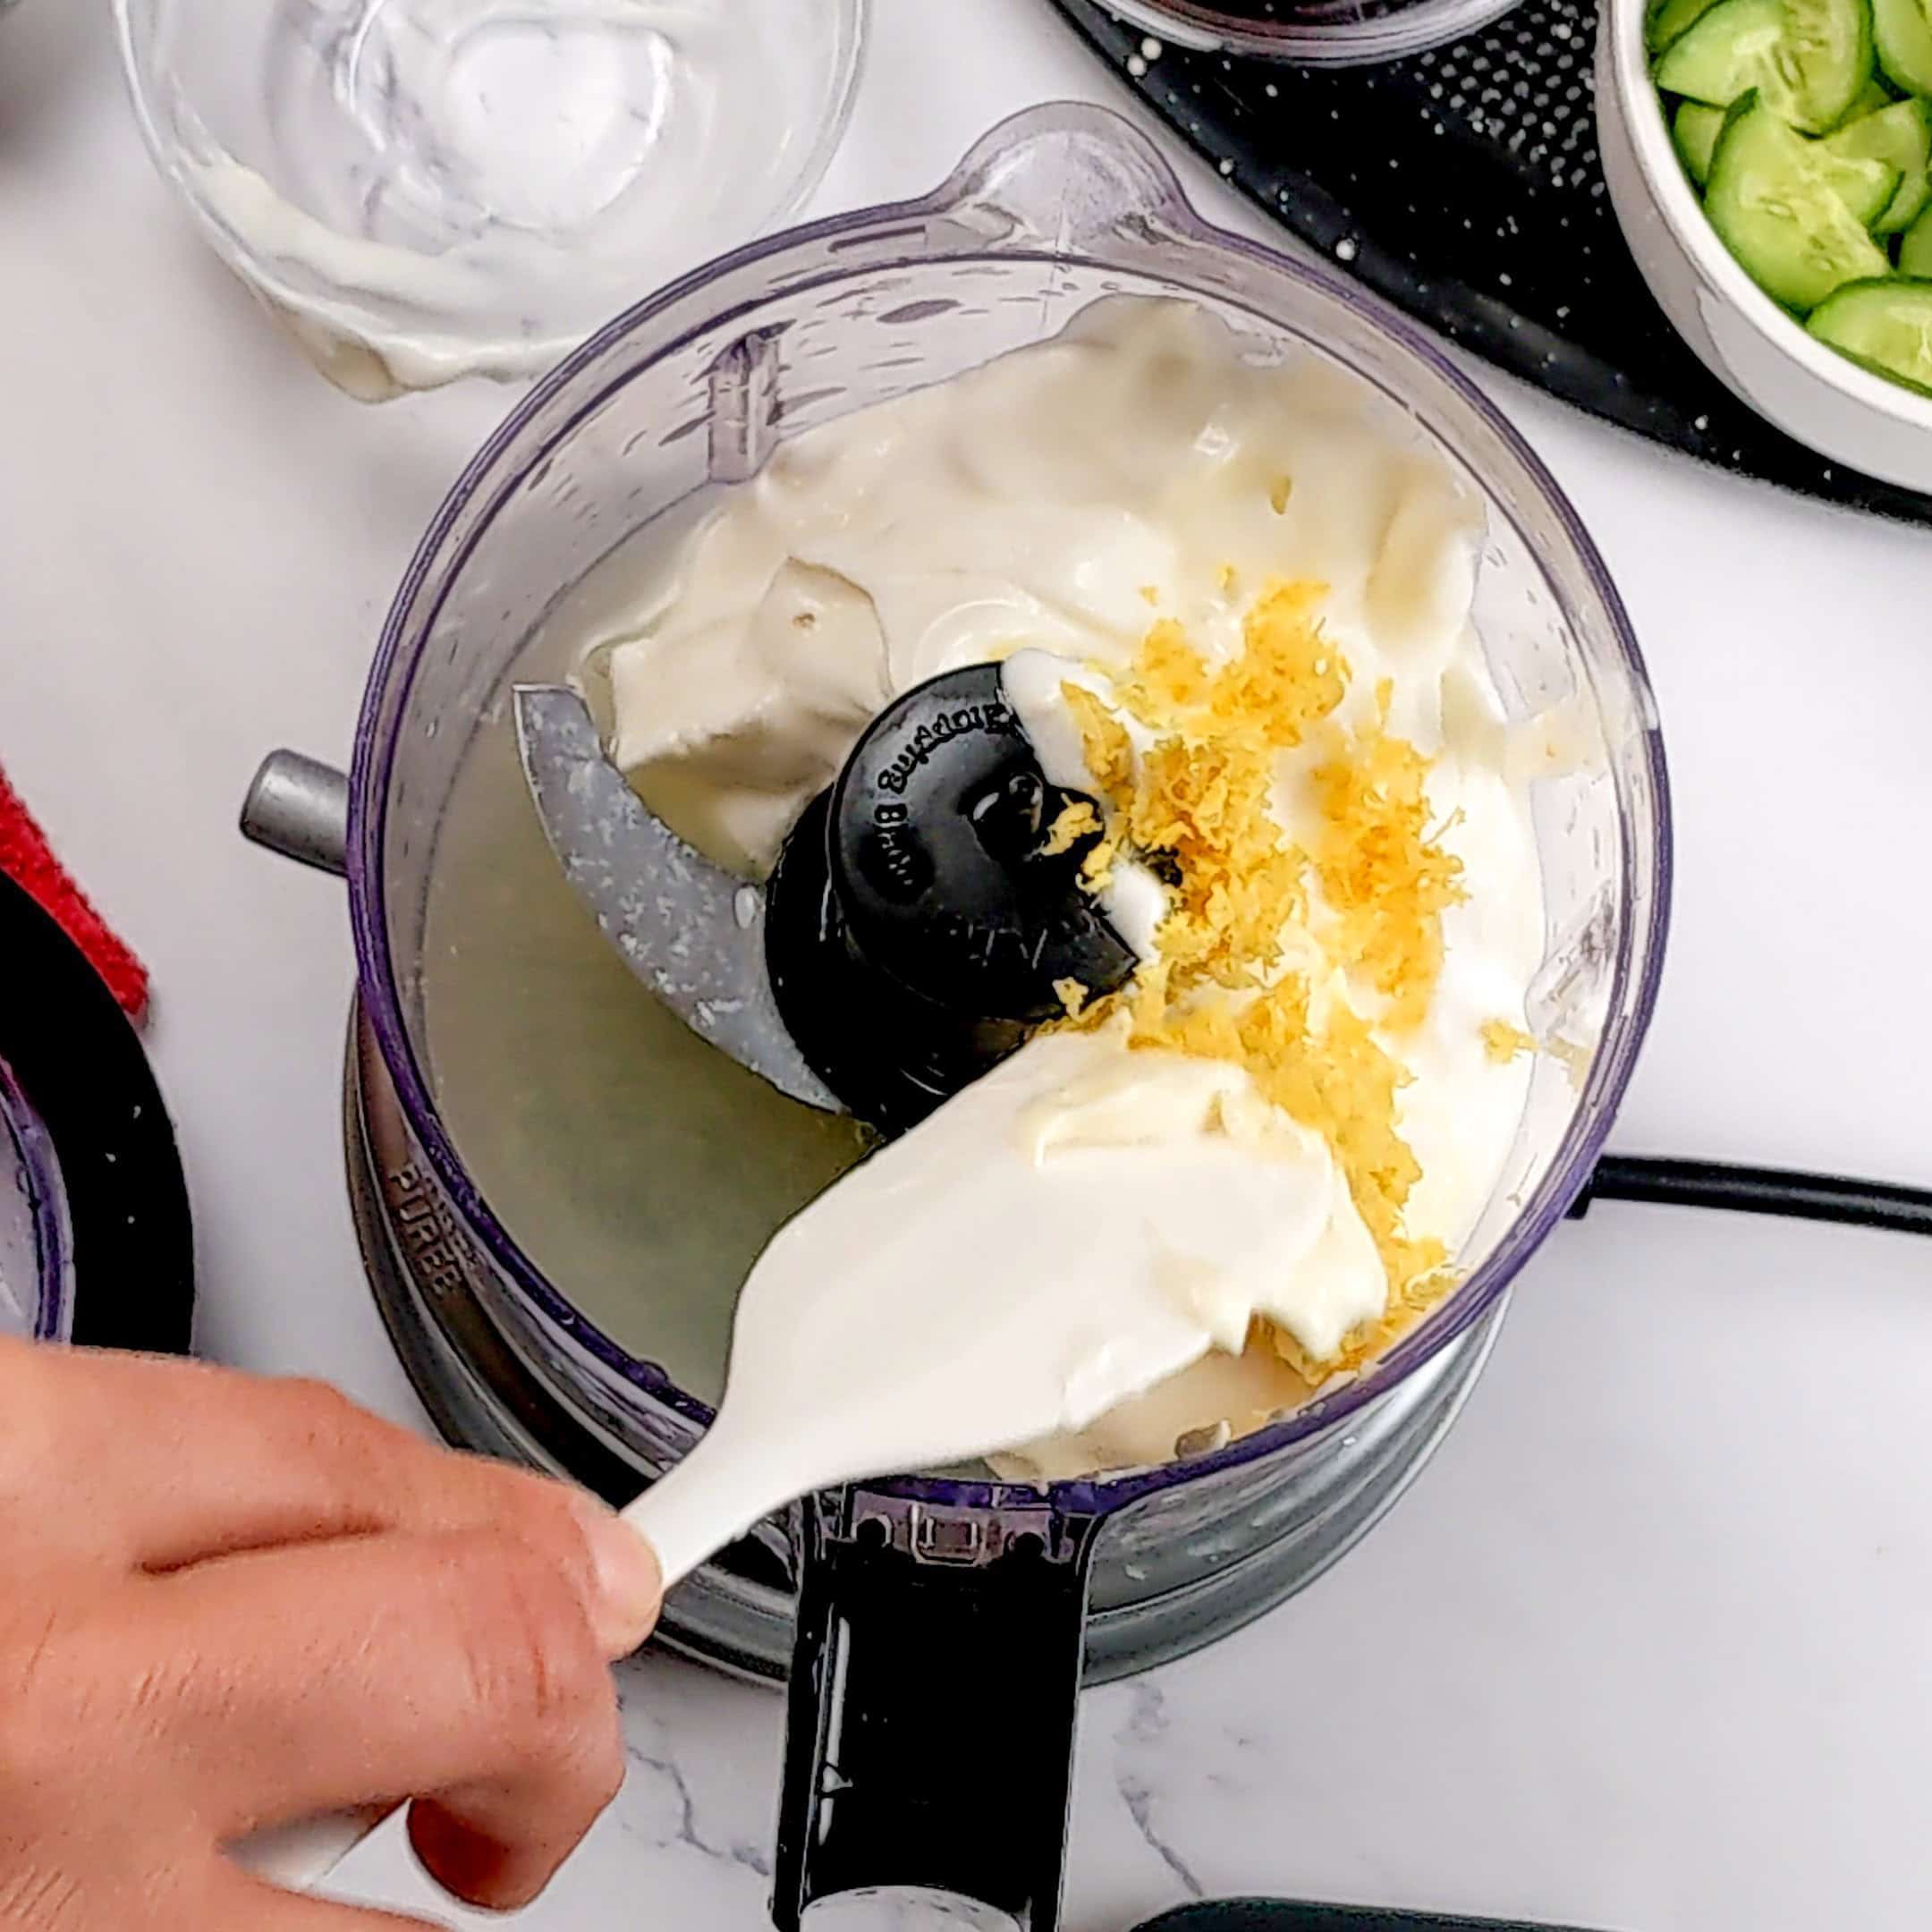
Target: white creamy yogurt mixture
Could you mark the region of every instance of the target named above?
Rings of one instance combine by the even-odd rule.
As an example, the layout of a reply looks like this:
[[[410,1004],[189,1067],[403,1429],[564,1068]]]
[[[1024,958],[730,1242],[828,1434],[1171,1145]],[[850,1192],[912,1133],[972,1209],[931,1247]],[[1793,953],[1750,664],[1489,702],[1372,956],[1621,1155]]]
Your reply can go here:
[[[1530,1086],[1529,1055],[1494,1052],[1485,1027],[1522,1028],[1525,991],[1544,954],[1543,906],[1524,771],[1470,619],[1483,515],[1437,454],[1400,434],[1380,398],[1312,357],[1273,367],[1246,362],[1226,326],[1189,304],[1117,298],[1089,308],[1063,335],[935,386],[824,425],[787,444],[667,556],[655,590],[585,648],[610,681],[616,758],[656,809],[699,846],[754,877],[768,872],[791,826],[893,696],[952,667],[1002,660],[1009,695],[1055,782],[1099,795],[1064,685],[1093,691],[1144,753],[1150,737],[1121,694],[1153,623],[1172,620],[1212,672],[1242,657],[1245,622],[1267,585],[1318,581],[1320,634],[1348,670],[1334,733],[1386,729],[1427,758],[1431,835],[1461,863],[1461,899],[1441,912],[1442,968],[1419,1025],[1386,1028],[1382,996],[1321,942],[1327,915],[1319,889],[1283,943],[1282,970],[1306,977],[1316,1013],[1348,1008],[1406,1072],[1394,1119],[1421,1169],[1402,1216],[1408,1238],[1436,1241],[1454,1267],[1504,1165]],[[1101,1269],[1169,1294],[1199,1342],[1193,1367],[1098,1416],[1070,1382],[1063,1434],[999,1460],[1004,1473],[1055,1477],[1168,1460],[1182,1439],[1241,1432],[1309,1398],[1308,1365],[1330,1362],[1390,1308],[1390,1275],[1329,1140],[1265,1096],[1241,1065],[1130,1046],[1124,1012],[1091,1031],[1042,1034],[965,1098],[871,1158],[864,1172],[913,1215],[961,1168],[979,1174],[998,1243],[936,1242],[926,1292],[970,1298],[989,1267]],[[1288,842],[1312,852],[1322,835],[1315,739],[1279,756],[1268,806]],[[1125,861],[1107,886],[1106,906],[1144,960],[1157,955],[1165,889]],[[1284,1361],[1271,1332],[1292,1338],[1302,1367]]]

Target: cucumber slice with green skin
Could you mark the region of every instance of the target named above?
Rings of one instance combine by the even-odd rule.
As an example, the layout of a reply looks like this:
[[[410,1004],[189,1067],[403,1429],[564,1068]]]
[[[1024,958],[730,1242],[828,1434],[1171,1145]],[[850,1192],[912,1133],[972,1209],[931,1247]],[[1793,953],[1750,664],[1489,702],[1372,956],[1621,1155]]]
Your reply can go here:
[[[1902,236],[1899,251],[1899,269],[1902,275],[1911,277],[1932,279],[1932,208],[1928,208]]]
[[[1932,396],[1932,279],[1887,278],[1843,286],[1813,313],[1807,325],[1810,334],[1852,360],[1904,386]]]
[[[1906,192],[1901,168],[1877,155],[1840,154],[1835,149],[1829,156],[1821,150],[1817,157],[1834,189],[1860,222],[1868,227]],[[1688,173],[1700,188],[1707,181],[1713,153],[1726,120],[1724,111],[1690,101],[1681,103],[1673,123],[1674,139]]]
[[[1875,75],[1867,81],[1840,124],[1841,128],[1894,104],[1899,97],[1887,89],[1882,80]]]
[[[1792,125],[1811,132],[1826,132],[1842,121],[1872,74],[1870,0],[1722,0],[1678,37],[1655,65],[1654,79],[1660,89],[1715,106],[1728,106],[1755,88],[1772,110]],[[1891,0],[1891,4],[1917,6],[1921,0]]]
[[[1773,298],[1799,311],[1814,309],[1844,284],[1885,275],[1891,263],[1834,188],[1820,145],[1808,141],[1763,103],[1748,96],[1729,115],[1713,157],[1704,207],[1716,230],[1745,270]]]
[[[1874,0],[1874,30],[1877,58],[1886,76],[1903,91],[1921,95],[1932,95],[1932,0]]]
[[[1654,55],[1661,53],[1716,4],[1718,0],[1658,0],[1647,13],[1645,34],[1647,50]]]
[[[1726,118],[1724,110],[1686,100],[1679,105],[1673,124],[1674,140],[1689,175],[1700,188],[1707,179],[1711,158]]]
[[[1784,0],[1721,0],[1672,44],[1654,67],[1654,80],[1660,89],[1716,106],[1727,107],[1736,97],[1758,85],[1782,47],[1784,27]]]
[[[1932,102],[1916,98],[1894,103],[1861,118],[1850,121],[1824,140],[1825,149],[1842,158],[1876,159],[1900,169],[1902,180],[1894,196],[1871,225],[1881,235],[1902,231],[1915,220],[1932,195]]]
[[[1916,174],[1905,175],[1892,202],[1873,227],[1879,237],[1902,233],[1910,227],[1932,202],[1932,160],[1928,160],[1928,166]]]

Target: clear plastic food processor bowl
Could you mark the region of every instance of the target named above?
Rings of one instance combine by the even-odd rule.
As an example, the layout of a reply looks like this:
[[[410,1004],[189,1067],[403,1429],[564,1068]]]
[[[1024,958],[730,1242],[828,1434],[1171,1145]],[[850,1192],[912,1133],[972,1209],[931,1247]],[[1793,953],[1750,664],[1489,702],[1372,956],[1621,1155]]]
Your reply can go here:
[[[729,256],[633,309],[586,343],[526,399],[466,472],[428,535],[394,606],[369,686],[352,773],[349,869],[366,1017],[422,1160],[402,1183],[437,1200],[408,1237],[473,1291],[513,1352],[642,1479],[684,1453],[708,1419],[733,1289],[764,1238],[857,1153],[850,1128],[786,1102],[681,1033],[607,953],[549,861],[520,784],[504,708],[512,681],[561,671],[549,623],[588,573],[647,525],[674,530],[708,487],[750,478],[785,437],[1055,335],[1089,303],[1119,292],[1184,297],[1223,316],[1258,360],[1314,354],[1380,393],[1393,433],[1434,445],[1488,509],[1476,616],[1498,690],[1513,716],[1559,713],[1570,756],[1533,797],[1546,911],[1546,952],[1528,1017],[1546,1044],[1513,1148],[1470,1242],[1463,1285],[1360,1381],[1252,1435],[1183,1462],[1038,1491],[989,1481],[911,1478],[816,1502],[762,1540],[799,1583],[792,1740],[777,1878],[782,1924],[815,1894],[879,1879],[867,1852],[893,1842],[929,1882],[1007,1903],[1053,1889],[1038,1861],[1012,1881],[982,1840],[965,1867],[937,1842],[919,1852],[900,1812],[872,1809],[848,1724],[836,1824],[820,1771],[832,1702],[901,1695],[890,1673],[830,1661],[840,1643],[907,1660],[940,1598],[954,1608],[1005,1564],[1037,1559],[1063,1584],[1012,1584],[1019,1638],[1002,1656],[1001,1790],[1035,1763],[1057,1843],[1083,1618],[1089,1668],[1128,1668],[1106,1634],[1123,1606],[1153,1596],[1183,1606],[1278,1535],[1318,1538],[1303,1581],[1385,1507],[1454,1410],[1437,1400],[1452,1361],[1585,1184],[1644,1037],[1663,951],[1668,879],[1668,803],[1654,700],[1623,609],[1574,513],[1508,424],[1422,335],[1356,290],[1204,225],[1154,149],[1113,114],[1065,106],[1029,112],[990,134],[934,196],[818,224]],[[959,1589],[913,1600],[871,1563],[894,1553],[954,1568]],[[975,1745],[954,1726],[945,1764],[875,1774],[871,1789],[965,1775]],[[757,1583],[726,1580],[748,1624],[759,1614]],[[1376,1453],[1402,1463],[1361,1501]],[[1202,1638],[1182,1614],[1165,1640],[1172,1650]]]

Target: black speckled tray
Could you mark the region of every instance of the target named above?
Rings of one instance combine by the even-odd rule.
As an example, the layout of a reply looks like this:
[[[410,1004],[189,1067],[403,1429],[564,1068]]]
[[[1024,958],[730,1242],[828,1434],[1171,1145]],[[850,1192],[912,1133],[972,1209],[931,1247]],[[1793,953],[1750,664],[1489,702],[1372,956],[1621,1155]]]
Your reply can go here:
[[[1479,35],[1419,56],[1371,68],[1318,70],[1164,46],[1151,61],[1142,55],[1143,33],[1090,0],[1053,1],[1122,80],[1260,206],[1383,296],[1462,346],[1591,413],[1703,460],[1840,504],[1932,526],[1932,499],[1827,462],[1758,418],[1707,370],[1656,305],[1621,236],[1600,169],[1593,113],[1594,0],[1527,0]]]

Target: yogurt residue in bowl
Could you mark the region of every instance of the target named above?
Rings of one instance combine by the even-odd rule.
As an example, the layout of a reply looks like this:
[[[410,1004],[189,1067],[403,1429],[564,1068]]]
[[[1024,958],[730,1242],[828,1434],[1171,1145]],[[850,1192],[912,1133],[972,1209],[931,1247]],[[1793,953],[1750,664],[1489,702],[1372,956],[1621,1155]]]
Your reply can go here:
[[[993,660],[1052,780],[1094,800],[1047,836],[1087,842],[1089,883],[1142,960],[1133,983],[1109,1000],[1063,987],[1067,1019],[1034,1038],[972,1103],[970,1135],[941,1114],[881,1153],[911,1214],[932,1160],[979,1167],[1001,1218],[995,1240],[935,1250],[945,1292],[967,1295],[1007,1244],[1063,1245],[1068,1224],[1169,1284],[1201,1326],[1203,1359],[1158,1389],[1000,1462],[1004,1474],[1053,1478],[1169,1460],[1179,1445],[1242,1433],[1360,1367],[1437,1303],[1478,1258],[1462,1250],[1497,1182],[1530,1094],[1526,991],[1544,953],[1544,918],[1529,786],[1549,756],[1546,728],[1510,724],[1470,620],[1483,514],[1438,453],[1392,431],[1386,404],[1318,359],[1249,362],[1226,326],[1183,302],[1116,298],[1090,307],[1061,337],[800,435],[677,544],[621,621],[585,642],[586,669],[614,710],[614,753],[654,809],[703,850],[757,877],[767,875],[792,826],[891,698],[948,669]]]
[[[650,289],[764,229],[797,207],[818,179],[844,127],[858,71],[865,0],[116,0],[130,79],[149,145],[222,253],[337,385],[370,401],[476,374],[507,379],[534,375]]]

